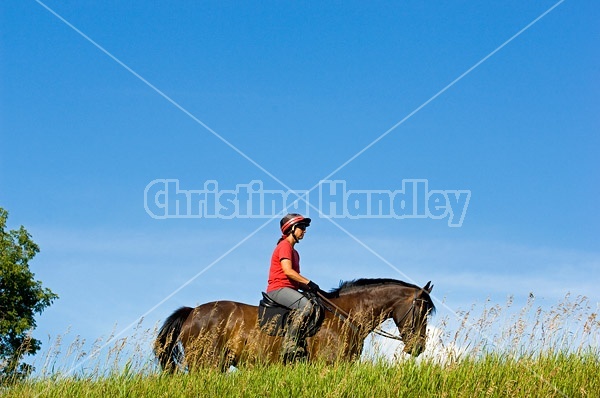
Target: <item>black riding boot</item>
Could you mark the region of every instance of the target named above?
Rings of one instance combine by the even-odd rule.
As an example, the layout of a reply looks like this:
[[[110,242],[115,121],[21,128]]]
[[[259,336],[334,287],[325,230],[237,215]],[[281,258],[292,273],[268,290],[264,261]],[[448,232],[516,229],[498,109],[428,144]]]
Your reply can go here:
[[[306,342],[304,334],[304,325],[305,321],[300,316],[299,318],[292,321],[288,326],[283,340],[282,351],[284,364],[307,358],[308,354],[306,347]]]

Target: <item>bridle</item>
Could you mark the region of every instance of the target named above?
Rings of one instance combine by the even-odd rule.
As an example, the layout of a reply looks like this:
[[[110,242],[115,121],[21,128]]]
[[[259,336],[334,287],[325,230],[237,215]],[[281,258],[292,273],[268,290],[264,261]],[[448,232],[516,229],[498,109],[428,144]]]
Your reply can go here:
[[[355,331],[359,331],[359,327],[353,324],[349,319],[349,314],[338,306],[325,297],[322,293],[317,293],[319,297],[325,303],[324,308],[331,312],[336,316],[343,321],[348,322],[349,326]],[[411,319],[411,330],[410,328],[411,335],[415,333],[417,319],[416,318],[416,305],[418,301],[421,305],[428,301],[417,297],[417,292],[415,292],[411,305],[400,319],[395,323],[398,325],[405,321],[409,314],[412,314]],[[372,332],[380,336],[400,341],[403,341],[401,336],[397,336],[384,330],[378,324]]]
[[[410,331],[411,335],[415,333],[416,329],[416,324],[417,320],[416,315],[416,306],[417,302],[419,302],[421,307],[426,301],[425,299],[419,298],[418,299],[417,294],[416,291],[412,302],[412,303],[410,307],[404,315],[398,320],[397,325],[402,324],[402,323],[407,317],[410,312],[412,314],[410,327]]]

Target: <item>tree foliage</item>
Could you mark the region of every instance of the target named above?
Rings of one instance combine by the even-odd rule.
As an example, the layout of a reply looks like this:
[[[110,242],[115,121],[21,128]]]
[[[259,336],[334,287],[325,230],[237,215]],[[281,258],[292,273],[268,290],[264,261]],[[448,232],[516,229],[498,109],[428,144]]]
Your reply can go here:
[[[49,289],[43,287],[41,281],[35,280],[35,276],[29,268],[29,263],[39,251],[39,247],[33,241],[30,235],[23,226],[16,230],[6,231],[8,212],[0,206],[0,384],[24,378],[33,370],[31,366],[21,362],[25,356],[35,354],[39,349],[42,342],[31,337],[31,331],[36,327],[35,314],[39,314],[55,300],[59,297]]]

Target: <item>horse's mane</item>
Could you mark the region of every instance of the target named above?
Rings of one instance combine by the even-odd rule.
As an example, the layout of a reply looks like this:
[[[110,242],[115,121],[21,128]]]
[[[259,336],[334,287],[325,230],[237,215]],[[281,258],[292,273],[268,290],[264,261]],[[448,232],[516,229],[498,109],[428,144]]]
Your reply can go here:
[[[413,284],[398,280],[394,279],[384,278],[370,279],[366,278],[357,279],[348,281],[341,281],[339,287],[330,290],[329,294],[333,297],[339,297],[340,294],[343,294],[349,291],[361,288],[367,286],[379,285],[388,284],[397,284],[405,287],[409,287],[417,289],[421,288]]]
[[[326,294],[327,298],[339,298],[341,294],[347,293],[351,291],[356,291],[370,286],[390,284],[394,284],[414,289],[421,290],[424,294],[430,314],[435,312],[436,308],[429,294],[420,287],[416,285],[406,282],[394,279],[386,278],[368,279],[370,278],[363,278],[347,281],[340,281],[339,287],[333,289]]]

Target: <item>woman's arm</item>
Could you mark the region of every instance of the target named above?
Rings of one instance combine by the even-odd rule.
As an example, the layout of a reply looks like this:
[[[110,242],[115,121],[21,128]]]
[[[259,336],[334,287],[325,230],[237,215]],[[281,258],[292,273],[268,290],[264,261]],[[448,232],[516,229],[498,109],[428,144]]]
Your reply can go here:
[[[294,281],[298,282],[304,285],[309,285],[307,284],[311,281],[310,280],[304,277],[297,272],[292,268],[292,261],[289,259],[285,258],[280,260],[281,265],[284,273],[287,277]]]

